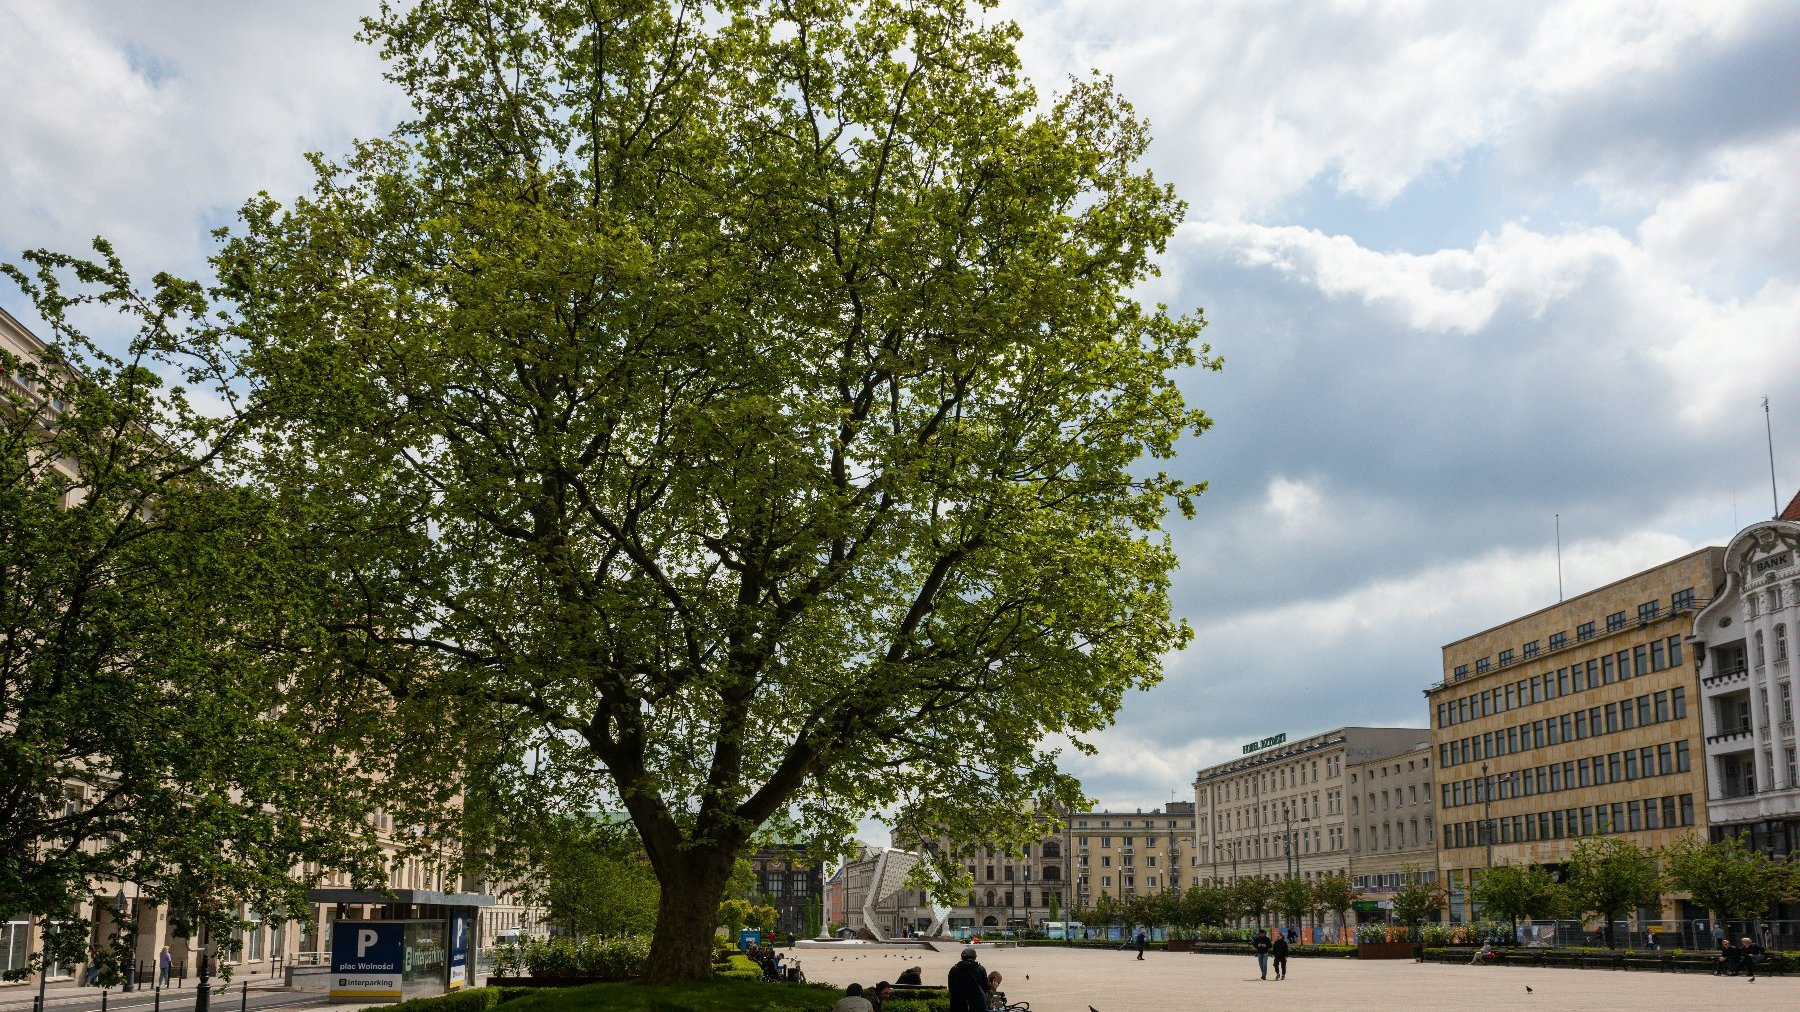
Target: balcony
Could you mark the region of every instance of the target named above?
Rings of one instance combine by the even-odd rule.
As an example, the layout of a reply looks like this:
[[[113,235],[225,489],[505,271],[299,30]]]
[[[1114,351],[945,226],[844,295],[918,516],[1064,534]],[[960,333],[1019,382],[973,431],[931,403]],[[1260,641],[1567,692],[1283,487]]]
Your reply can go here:
[[[1753,737],[1753,733],[1749,725],[1745,724],[1738,728],[1711,735],[1706,738],[1707,747],[1723,745],[1740,742],[1749,743]]]
[[[1703,688],[1712,688],[1729,684],[1739,681],[1747,681],[1749,676],[1749,670],[1747,666],[1740,665],[1735,667],[1720,670],[1700,678]]]

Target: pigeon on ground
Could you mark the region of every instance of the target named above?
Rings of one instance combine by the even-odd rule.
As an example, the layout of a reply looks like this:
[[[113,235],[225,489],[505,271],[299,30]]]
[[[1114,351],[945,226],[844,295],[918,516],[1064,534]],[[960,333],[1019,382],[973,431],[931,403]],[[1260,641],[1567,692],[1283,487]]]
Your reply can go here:
[[[1528,984],[1525,988],[1527,993],[1533,993],[1533,990]]]

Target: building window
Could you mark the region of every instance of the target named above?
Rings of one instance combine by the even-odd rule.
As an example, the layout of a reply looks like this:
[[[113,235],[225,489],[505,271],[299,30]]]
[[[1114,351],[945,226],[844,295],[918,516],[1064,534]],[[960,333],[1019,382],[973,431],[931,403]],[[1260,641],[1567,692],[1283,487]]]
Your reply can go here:
[[[1646,625],[1655,620],[1659,613],[1659,601],[1648,601],[1640,604],[1637,609],[1639,624]]]
[[[1779,662],[1787,660],[1787,633],[1785,624],[1778,624],[1775,628],[1774,659]]]
[[[1502,667],[1508,666],[1514,662],[1514,652],[1511,648],[1499,651],[1498,660],[1498,664]]]
[[[1606,618],[1606,627],[1608,632],[1615,632],[1624,628],[1626,622],[1625,613],[1622,611],[1609,614]]]
[[[1567,642],[1567,635],[1566,631],[1560,631],[1550,635],[1548,645],[1549,649],[1553,650],[1557,650],[1566,646]]]
[[[1754,656],[1755,665],[1759,667],[1763,666],[1766,662],[1766,654],[1763,634],[1761,630],[1757,630],[1754,634],[1753,640]]]
[[[1679,610],[1693,607],[1695,600],[1695,589],[1690,587],[1676,592],[1671,596],[1671,610]]]
[[[1522,651],[1524,657],[1529,658],[1537,656],[1540,652],[1539,641],[1533,640],[1524,644]]]
[[[1454,678],[1458,680],[1466,678],[1469,673],[1469,667],[1466,663],[1454,667]]]
[[[1593,637],[1596,633],[1596,623],[1592,621],[1588,622],[1577,625],[1576,633],[1578,641],[1584,641]]]
[[[1486,657],[1476,660],[1475,669],[1478,674],[1483,673],[1489,670],[1491,665],[1490,659]]]

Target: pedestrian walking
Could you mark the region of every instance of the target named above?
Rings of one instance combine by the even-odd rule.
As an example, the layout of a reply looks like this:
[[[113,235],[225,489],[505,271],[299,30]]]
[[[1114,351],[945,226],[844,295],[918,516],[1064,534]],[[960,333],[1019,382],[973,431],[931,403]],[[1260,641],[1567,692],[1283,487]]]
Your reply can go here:
[[[1137,955],[1137,960],[1143,960],[1145,951],[1147,946],[1147,935],[1145,931],[1140,929],[1137,934],[1135,940]]]
[[[1284,980],[1287,968],[1289,949],[1289,943],[1285,934],[1278,934],[1274,940],[1271,948],[1277,980]]]
[[[158,958],[160,985],[166,987],[169,983],[172,967],[172,954],[169,946],[165,944],[162,948]]]
[[[1260,979],[1267,980],[1269,956],[1272,943],[1270,937],[1263,929],[1259,927],[1253,939],[1253,944],[1259,965]]]

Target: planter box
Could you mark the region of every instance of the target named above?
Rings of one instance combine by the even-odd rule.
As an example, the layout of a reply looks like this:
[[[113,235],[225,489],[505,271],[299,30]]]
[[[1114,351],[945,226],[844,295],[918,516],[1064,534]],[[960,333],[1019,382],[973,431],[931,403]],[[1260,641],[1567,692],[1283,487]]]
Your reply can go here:
[[[1357,958],[1362,959],[1414,959],[1417,951],[1423,944],[1419,942],[1404,941],[1406,942],[1358,942],[1357,947]]]
[[[1169,940],[1166,944],[1166,950],[1170,952],[1188,952],[1195,951],[1196,940],[1188,939],[1179,939],[1177,940]]]

